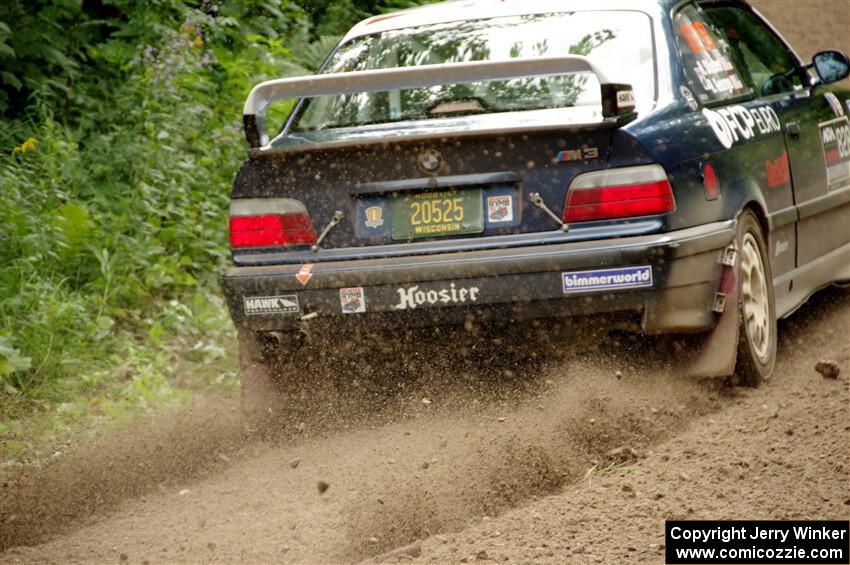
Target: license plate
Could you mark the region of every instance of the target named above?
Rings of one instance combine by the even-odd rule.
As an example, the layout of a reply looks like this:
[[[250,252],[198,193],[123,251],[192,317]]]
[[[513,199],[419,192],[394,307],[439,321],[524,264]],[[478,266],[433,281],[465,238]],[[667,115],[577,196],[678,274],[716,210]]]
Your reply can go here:
[[[484,231],[484,223],[482,199],[483,189],[458,190],[396,195],[392,200],[392,239],[397,240],[406,240],[419,238],[480,233]]]

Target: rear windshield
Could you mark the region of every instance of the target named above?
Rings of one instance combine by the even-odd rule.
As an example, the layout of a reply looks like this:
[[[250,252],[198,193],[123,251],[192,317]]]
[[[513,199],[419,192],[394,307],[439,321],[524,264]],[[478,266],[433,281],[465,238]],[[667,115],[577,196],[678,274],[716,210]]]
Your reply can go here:
[[[567,55],[586,55],[599,65],[612,80],[633,84],[638,107],[654,100],[654,70],[650,18],[644,13],[626,11],[554,13],[470,20],[413,27],[355,38],[339,48],[324,67],[324,73],[359,71],[447,63]],[[601,105],[599,83],[593,73],[574,73],[569,75],[525,78],[393,91],[319,97],[304,101],[290,127],[290,131],[309,131],[381,123],[439,118],[450,116],[578,106]]]

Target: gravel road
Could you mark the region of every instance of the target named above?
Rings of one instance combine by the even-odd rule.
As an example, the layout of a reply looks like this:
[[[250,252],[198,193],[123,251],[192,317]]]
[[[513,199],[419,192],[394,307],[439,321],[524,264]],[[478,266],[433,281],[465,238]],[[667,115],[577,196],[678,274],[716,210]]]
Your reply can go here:
[[[810,304],[782,324],[778,369],[769,385],[753,390],[682,379],[664,361],[679,354],[678,344],[616,336],[576,342],[569,337],[543,345],[534,334],[497,342],[498,356],[476,355],[462,378],[449,380],[439,356],[422,359],[406,386],[381,393],[381,402],[362,410],[370,391],[327,402],[337,410],[333,419],[315,406],[300,412],[273,440],[246,433],[233,413],[233,400],[208,400],[187,413],[173,414],[79,450],[39,471],[9,481],[0,493],[4,563],[129,563],[435,561],[488,560],[522,562],[659,562],[665,518],[839,518],[850,513],[848,378],[850,374],[850,294],[840,289],[818,294]],[[839,363],[838,379],[826,379],[813,368],[822,358]]]

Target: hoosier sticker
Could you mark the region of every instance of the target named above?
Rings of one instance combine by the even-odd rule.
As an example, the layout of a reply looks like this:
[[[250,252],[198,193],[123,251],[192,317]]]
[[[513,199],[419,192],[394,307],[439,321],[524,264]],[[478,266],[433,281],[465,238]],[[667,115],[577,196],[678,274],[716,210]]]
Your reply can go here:
[[[300,310],[298,299],[297,295],[283,295],[283,296],[243,297],[243,308],[245,315],[249,316],[254,315],[284,314],[297,314]]]
[[[564,293],[586,292],[648,287],[653,287],[652,271],[650,266],[640,266],[609,269],[572,272],[562,272],[563,289]]]
[[[397,310],[414,309],[421,306],[456,303],[477,302],[480,289],[477,287],[457,287],[453,281],[448,287],[432,288],[428,290],[422,289],[418,286],[397,289],[400,301],[393,308]]]

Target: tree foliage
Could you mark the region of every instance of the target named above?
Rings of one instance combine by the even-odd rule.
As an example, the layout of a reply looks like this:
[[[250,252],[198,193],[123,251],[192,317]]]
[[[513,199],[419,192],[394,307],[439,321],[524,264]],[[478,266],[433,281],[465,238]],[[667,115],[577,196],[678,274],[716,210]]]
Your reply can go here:
[[[251,86],[262,80],[315,70],[335,42],[357,19],[392,8],[405,7],[410,0],[248,0],[241,2],[198,0],[7,0],[0,4],[0,241],[0,397],[5,403],[20,397],[61,399],[68,391],[97,382],[113,367],[126,362],[127,347],[164,348],[170,335],[222,335],[217,279],[227,262],[226,219],[230,181],[244,154],[240,108]]]

